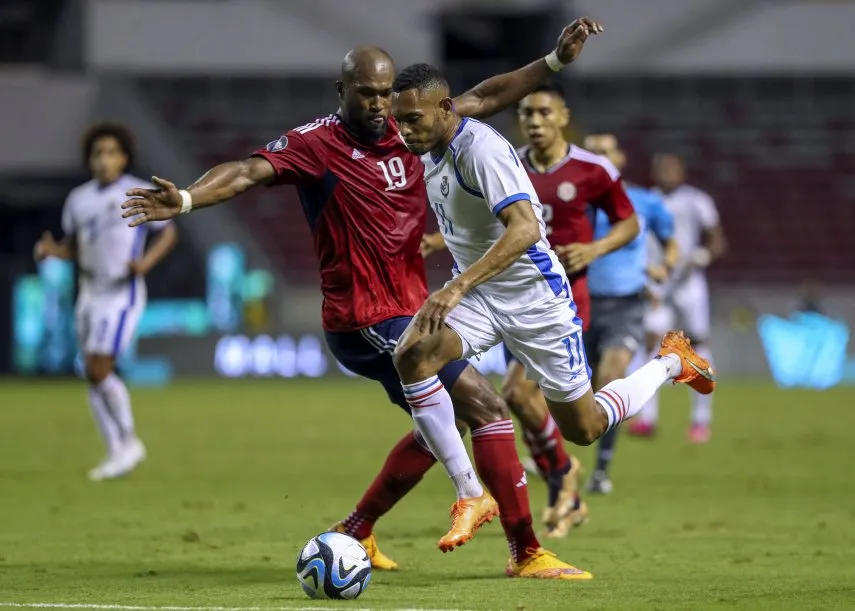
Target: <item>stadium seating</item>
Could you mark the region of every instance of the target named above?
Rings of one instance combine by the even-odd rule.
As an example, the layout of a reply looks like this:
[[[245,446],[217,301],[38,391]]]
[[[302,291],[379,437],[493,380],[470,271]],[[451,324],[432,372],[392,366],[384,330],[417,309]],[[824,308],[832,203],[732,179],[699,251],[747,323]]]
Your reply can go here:
[[[713,279],[728,282],[850,282],[855,280],[855,252],[849,240],[855,224],[855,122],[849,117],[855,105],[855,79],[731,78],[573,78],[569,99],[579,131],[606,130],[619,134],[629,154],[628,178],[646,184],[649,158],[657,150],[668,150],[686,157],[692,183],[710,192],[716,199],[730,243],[729,255],[713,269]],[[336,109],[331,79],[235,79],[149,79],[144,82],[150,100],[169,124],[179,126],[179,141],[206,167],[223,160],[242,157],[276,137],[284,130]],[[293,282],[316,282],[317,275],[311,239],[293,188],[250,193],[241,200],[247,222]],[[449,262],[441,258],[427,267],[435,283],[448,276]],[[497,119],[496,124],[519,142],[510,113]],[[479,80],[461,72],[452,82]]]

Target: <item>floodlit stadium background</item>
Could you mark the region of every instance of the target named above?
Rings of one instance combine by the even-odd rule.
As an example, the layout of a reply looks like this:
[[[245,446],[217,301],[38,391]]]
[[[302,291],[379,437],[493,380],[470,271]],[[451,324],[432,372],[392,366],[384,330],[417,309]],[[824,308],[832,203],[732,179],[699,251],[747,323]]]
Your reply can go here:
[[[560,24],[586,13],[604,22],[607,34],[591,41],[578,63],[564,73],[576,140],[592,129],[618,133],[629,155],[628,178],[647,184],[650,154],[658,150],[676,151],[687,158],[690,182],[712,193],[719,208],[731,250],[712,268],[713,344],[721,375],[769,376],[769,362],[796,349],[815,350],[817,334],[798,324],[757,325],[760,314],[787,317],[808,301],[818,303],[822,312],[851,325],[855,320],[855,251],[850,242],[855,223],[855,42],[848,28],[855,18],[854,3],[697,0],[500,1],[375,0],[343,1],[97,0],[31,2],[6,0],[0,22],[0,370],[23,375],[71,372],[76,351],[70,327],[74,280],[72,269],[52,261],[37,270],[31,259],[31,245],[46,227],[59,234],[60,207],[69,188],[86,178],[79,165],[78,137],[86,123],[97,118],[120,119],[134,128],[141,146],[139,174],[159,174],[186,185],[214,163],[246,155],[291,127],[336,110],[333,85],[342,54],[352,45],[369,42],[385,47],[401,65],[424,60],[445,66],[457,92],[487,76],[525,63],[550,49]],[[137,353],[123,369],[136,383],[159,384],[181,375],[288,377],[340,373],[321,346],[317,271],[308,230],[293,189],[279,188],[248,194],[235,202],[180,221],[181,245],[149,278],[151,304],[142,325]],[[448,258],[429,261],[429,277],[435,286],[449,275]],[[853,379],[852,363],[825,362],[837,372],[831,383]],[[829,360],[839,359],[842,327],[830,328]],[[494,124],[519,142],[511,112],[495,118]],[[804,23],[822,23],[822,31],[804,35]],[[501,358],[480,363],[486,370],[501,370]],[[784,373],[781,382],[813,384],[810,374],[797,381]],[[757,329],[766,328],[769,351],[765,353]]]

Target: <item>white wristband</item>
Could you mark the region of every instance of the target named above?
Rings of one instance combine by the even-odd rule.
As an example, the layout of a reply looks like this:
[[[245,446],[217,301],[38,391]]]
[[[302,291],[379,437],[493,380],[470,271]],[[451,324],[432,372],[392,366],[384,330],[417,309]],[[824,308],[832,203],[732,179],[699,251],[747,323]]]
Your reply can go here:
[[[557,50],[553,50],[544,58],[548,66],[551,70],[555,72],[559,72],[566,65],[559,59],[557,54]]]
[[[179,214],[185,214],[189,213],[192,209],[192,197],[190,193],[186,190],[180,190],[179,193],[182,199],[182,204],[180,209]]]

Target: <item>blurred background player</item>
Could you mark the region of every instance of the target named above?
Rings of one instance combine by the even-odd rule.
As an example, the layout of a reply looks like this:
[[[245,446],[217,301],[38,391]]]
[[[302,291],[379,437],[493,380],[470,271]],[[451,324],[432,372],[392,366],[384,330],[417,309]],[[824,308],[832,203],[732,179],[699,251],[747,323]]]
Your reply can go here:
[[[598,389],[617,379],[624,377],[634,357],[644,343],[644,291],[647,280],[647,250],[648,234],[661,243],[664,251],[664,266],[669,270],[676,265],[679,253],[674,236],[674,220],[659,196],[647,189],[625,182],[624,187],[639,219],[640,234],[627,245],[592,262],[588,271],[588,286],[591,298],[591,322],[584,335],[587,356],[594,371],[594,388]],[[588,491],[596,493],[609,493],[613,487],[607,473],[619,429],[612,429],[599,440],[596,467],[588,484]],[[626,157],[613,134],[594,134],[585,138],[585,147],[593,152],[603,155],[622,172],[626,164]],[[602,239],[610,230],[609,220],[603,210],[596,210],[594,218],[594,240]]]
[[[35,258],[56,257],[76,261],[79,274],[79,293],[76,305],[76,328],[79,348],[84,358],[84,371],[89,384],[89,402],[98,427],[107,447],[107,455],[101,463],[88,473],[92,481],[114,478],[130,472],[145,458],[145,448],[136,434],[130,396],[125,383],[115,372],[116,360],[133,339],[137,325],[146,305],[146,289],[144,277],[177,243],[177,233],[174,224],[161,222],[144,227],[130,228],[121,220],[120,207],[129,189],[152,187],[149,183],[126,172],[134,162],[134,141],[131,132],[121,124],[104,122],[91,126],[83,137],[83,158],[93,178],[69,192],[62,211],[63,238],[57,243],[48,231],[35,245]],[[146,236],[148,229],[157,233],[150,247],[145,249]]]
[[[395,69],[390,55],[375,47],[359,47],[346,54],[337,88],[340,106],[338,113],[291,130],[247,159],[218,165],[181,192],[173,184],[156,178],[160,191],[137,189],[128,194],[144,198],[126,201],[124,217],[135,217],[132,226],[223,202],[253,187],[268,184],[296,184],[315,239],[316,253],[322,265],[323,321],[327,343],[338,360],[351,371],[382,383],[392,401],[411,413],[419,437],[410,432],[393,448],[382,470],[350,516],[333,527],[359,539],[366,545],[375,568],[395,569],[396,564],[378,550],[373,533],[373,524],[413,488],[438,457],[454,484],[459,498],[452,508],[452,527],[437,545],[445,552],[468,541],[482,524],[496,515],[496,503],[477,480],[455,425],[450,394],[457,403],[457,414],[472,428],[473,452],[478,469],[497,501],[514,562],[526,563],[540,547],[532,528],[524,474],[515,449],[513,427],[505,405],[486,380],[464,361],[451,362],[428,384],[402,388],[391,357],[397,341],[427,295],[423,261],[418,251],[426,216],[422,161],[407,150],[389,113]],[[577,57],[588,35],[602,30],[600,25],[582,18],[563,30],[549,64],[544,57],[514,72],[493,77],[455,99],[455,106],[464,115],[488,116],[518,101],[548,78],[554,71]],[[520,577],[558,578],[541,563],[529,564]],[[389,226],[401,229],[389,234]]]
[[[726,252],[726,240],[714,201],[707,193],[686,183],[685,167],[681,158],[673,154],[660,153],[654,156],[652,163],[652,178],[657,192],[674,218],[674,236],[681,255],[668,279],[651,289],[655,297],[645,316],[645,327],[648,334],[648,349],[652,349],[660,332],[676,325],[685,330],[701,356],[712,363],[712,354],[708,343],[710,327],[710,307],[706,268]],[[692,393],[691,425],[688,438],[695,443],[706,443],[711,436],[712,396]],[[630,427],[630,434],[648,436],[654,434],[658,416],[658,392],[646,405]]]

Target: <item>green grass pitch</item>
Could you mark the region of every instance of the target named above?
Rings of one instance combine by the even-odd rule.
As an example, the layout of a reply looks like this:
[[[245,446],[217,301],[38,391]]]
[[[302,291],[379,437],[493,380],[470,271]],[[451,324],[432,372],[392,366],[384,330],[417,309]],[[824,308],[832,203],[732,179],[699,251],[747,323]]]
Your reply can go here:
[[[855,609],[855,388],[823,392],[779,391],[767,383],[723,382],[718,391],[713,442],[701,448],[686,443],[687,399],[684,388],[664,390],[660,436],[652,442],[622,437],[614,467],[615,494],[590,500],[592,520],[566,539],[548,545],[563,558],[594,573],[594,581],[585,583],[514,580],[502,576],[508,553],[499,524],[488,525],[468,546],[444,556],[434,546],[446,527],[452,489],[439,467],[376,527],[381,548],[401,564],[399,573],[376,573],[367,592],[356,602],[310,601],[293,578],[295,557],[305,541],[347,514],[409,422],[373,384],[354,380],[233,382],[184,380],[167,389],[133,391],[139,431],[149,449],[149,460],[127,480],[95,484],[84,477],[102,452],[80,382],[23,382],[0,380],[0,607],[26,603],[151,606],[372,609],[635,610],[675,609],[818,610]],[[546,494],[541,482],[528,478],[536,518]],[[589,466],[593,451],[579,453]]]

